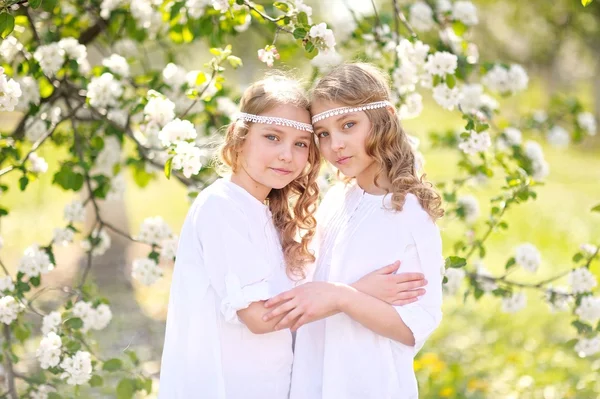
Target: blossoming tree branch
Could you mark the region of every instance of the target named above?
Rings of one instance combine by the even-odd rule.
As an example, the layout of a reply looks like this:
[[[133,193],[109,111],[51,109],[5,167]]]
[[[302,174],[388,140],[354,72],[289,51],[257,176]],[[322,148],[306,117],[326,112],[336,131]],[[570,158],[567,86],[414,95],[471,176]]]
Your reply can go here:
[[[127,349],[121,357],[108,359],[94,349],[94,334],[108,326],[113,315],[107,299],[96,294],[88,275],[95,259],[111,247],[111,233],[148,245],[147,256],[133,261],[131,277],[149,286],[162,277],[164,265],[175,260],[177,238],[160,216],[148,217],[133,236],[108,222],[98,204],[122,196],[127,172],[140,188],[162,175],[188,187],[191,199],[216,175],[208,162],[217,129],[230,121],[237,108],[234,100],[239,93],[223,76],[225,69],[243,68],[243,60],[234,55],[236,38],[253,28],[266,40],[257,50],[257,58],[270,68],[303,54],[313,66],[312,80],[349,57],[360,56],[389,71],[401,119],[418,117],[423,109],[423,94],[428,93],[441,108],[461,114],[465,122],[463,130],[431,133],[432,145],[453,148],[459,155],[460,176],[437,183],[443,192],[448,218],[468,226],[467,237],[453,237],[453,251],[446,257],[445,291],[452,296],[464,288],[464,300],[490,295],[501,297],[503,311],[516,312],[526,306],[528,292],[544,294],[551,308],[572,312],[574,329],[573,352],[587,357],[600,352],[600,297],[596,295],[597,282],[589,267],[599,258],[599,243],[584,243],[573,251],[573,263],[555,276],[532,283],[515,280],[511,273],[520,268],[534,274],[542,264],[543,255],[532,244],[522,243],[507,257],[503,274],[494,275],[483,266],[490,236],[510,228],[504,218],[514,207],[537,198],[536,189],[551,170],[539,143],[530,137],[537,131],[553,146],[566,147],[596,133],[596,118],[575,98],[555,98],[547,110],[527,110],[508,123],[497,100],[526,90],[529,79],[524,67],[499,60],[481,60],[476,39],[471,37],[470,28],[479,22],[476,7],[469,1],[406,2],[388,1],[369,16],[355,14],[334,32],[327,23],[314,20],[311,8],[301,0],[286,0],[264,5],[245,0],[95,0],[90,2],[45,0],[0,0],[0,111],[17,111],[20,119],[13,131],[2,130],[0,156],[0,190],[26,192],[49,167],[37,150],[50,144],[64,148],[52,184],[73,193],[73,201],[64,206],[64,224],[55,228],[51,239],[26,247],[17,266],[0,263],[5,275],[0,281],[0,318],[3,344],[1,357],[6,375],[6,387],[0,387],[0,397],[60,398],[116,380],[118,398],[129,398],[139,391],[152,392],[152,376],[143,372],[135,352]],[[53,255],[56,246],[80,244],[86,252],[86,263],[77,281],[70,287],[51,287],[44,278],[62,263]],[[179,64],[172,45],[200,41],[209,45],[212,58],[200,69],[186,70]],[[491,199],[490,214],[483,217],[476,197],[462,194],[466,185],[493,178],[506,182]],[[49,313],[39,311],[37,304],[50,289],[65,293],[65,302]],[[15,349],[40,336],[33,364],[22,360]],[[148,47],[173,61],[161,66],[148,60]],[[0,206],[0,218],[11,218],[10,210]],[[100,62],[91,63],[88,52],[100,54]],[[18,184],[6,184],[8,175],[18,175]],[[600,205],[589,204],[592,212],[600,212]],[[329,182],[324,174],[321,188],[325,190]],[[85,230],[83,222],[91,220],[91,228]],[[415,138],[414,151],[422,158]]]

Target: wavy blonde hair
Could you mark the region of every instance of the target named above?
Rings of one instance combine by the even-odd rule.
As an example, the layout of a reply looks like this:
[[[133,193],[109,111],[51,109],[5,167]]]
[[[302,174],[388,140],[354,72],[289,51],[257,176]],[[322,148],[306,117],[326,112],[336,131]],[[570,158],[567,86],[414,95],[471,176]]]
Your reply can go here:
[[[365,111],[372,125],[371,131],[366,141],[366,153],[375,160],[379,167],[374,182],[377,186],[377,179],[383,174],[391,181],[392,207],[398,211],[402,211],[407,193],[414,194],[426,212],[435,220],[443,216],[444,212],[441,207],[442,203],[441,198],[431,183],[425,180],[425,175],[419,177],[416,170],[414,153],[397,115],[384,108]],[[348,63],[337,67],[320,79],[312,92],[312,101],[319,100],[329,101],[351,107],[384,100],[390,101],[389,79],[384,72],[371,64],[363,63]]]
[[[267,197],[268,205],[271,211],[274,224],[279,234],[286,263],[287,275],[293,278],[302,278],[306,277],[305,264],[314,262],[315,258],[308,246],[314,236],[316,227],[315,211],[319,193],[317,182],[320,165],[320,156],[316,143],[311,141],[307,165],[301,175],[282,189],[272,189]],[[240,103],[240,111],[251,114],[260,115],[279,105],[286,104],[309,110],[309,100],[299,81],[282,75],[272,75],[253,84],[244,91]],[[238,169],[238,155],[252,123],[239,120],[227,126],[224,140],[219,150],[219,163],[235,173]]]

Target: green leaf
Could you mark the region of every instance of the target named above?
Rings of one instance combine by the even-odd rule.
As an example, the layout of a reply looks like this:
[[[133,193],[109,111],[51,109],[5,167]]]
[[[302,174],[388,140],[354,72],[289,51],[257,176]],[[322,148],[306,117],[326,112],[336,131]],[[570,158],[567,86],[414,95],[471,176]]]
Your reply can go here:
[[[277,1],[278,2],[274,2],[273,6],[286,13],[289,11],[289,5],[285,3]]]
[[[53,183],[58,185],[67,190],[79,191],[82,187],[84,182],[84,177],[82,174],[73,172],[72,167],[74,166],[67,163],[62,165],[61,169],[55,174],[53,179]]]
[[[196,78],[195,83],[196,86],[199,86],[203,84],[207,81],[207,78],[204,72],[199,72]]]
[[[467,26],[463,23],[459,21],[454,21],[452,25],[452,27],[454,31],[457,36],[461,36],[466,32],[467,28]]]
[[[28,329],[26,325],[17,324],[14,328],[14,332],[15,336],[20,342],[24,342],[27,338],[29,338],[31,332],[29,328]]]
[[[572,260],[576,263],[583,259],[583,254],[579,252],[574,255]]]
[[[466,259],[456,256],[450,256],[446,258],[445,263],[445,267],[448,268],[460,268],[465,266],[466,264]]]
[[[29,5],[33,8],[35,9],[41,6],[42,0],[29,0]]]
[[[83,327],[83,323],[82,319],[77,317],[74,317],[67,320],[66,320],[64,324],[68,327],[72,329],[79,329]]]
[[[578,320],[574,320],[571,324],[572,325],[576,328],[579,334],[583,334],[588,333],[593,331],[592,326],[586,323],[584,323]]]
[[[59,394],[55,392],[51,392],[49,393],[48,394],[48,399],[63,399],[63,397]]]
[[[118,399],[131,399],[133,396],[135,392],[135,381],[130,379],[122,379],[119,383],[116,390]]]
[[[14,30],[15,22],[15,21],[14,17],[6,12],[2,12],[1,14],[0,12],[0,37],[4,39]]]
[[[297,19],[298,23],[302,25],[308,25],[309,23],[307,14],[304,12],[302,12],[298,14]]]
[[[600,212],[600,204],[599,204],[595,206],[590,210],[593,212]]]
[[[241,58],[231,55],[227,57],[227,60],[234,69],[243,66],[243,62],[242,62]]]
[[[295,39],[304,39],[306,36],[307,32],[305,29],[301,28],[298,28],[293,31],[293,35]]]
[[[456,83],[456,79],[454,75],[446,75],[446,82],[447,86],[451,89],[455,87]]]
[[[314,51],[315,47],[313,43],[311,42],[307,42],[306,46],[305,47],[306,51],[310,53]]]
[[[89,382],[89,384],[93,387],[103,386],[103,378],[97,375],[93,375]]]
[[[593,0],[581,0],[582,5],[585,7],[590,4]]]
[[[170,179],[172,167],[173,157],[170,157],[165,164],[164,168],[164,172],[167,179]]]
[[[507,262],[505,266],[505,270],[507,270],[509,269],[516,264],[516,261],[514,257],[511,257]]]
[[[24,191],[26,188],[29,182],[29,178],[26,176],[22,176],[19,180],[19,187],[21,191]]]
[[[3,208],[0,207],[0,216],[5,216],[9,214],[7,213],[9,213],[7,209]]]
[[[33,277],[29,279],[29,281],[34,287],[38,287],[39,286],[41,282],[40,279],[40,275]]]
[[[123,351],[127,354],[131,361],[135,366],[138,366],[140,362],[139,363],[139,359],[135,351],[129,350],[127,350]]]
[[[76,352],[81,349],[81,343],[77,341],[71,340],[64,346],[71,352]]]
[[[113,371],[120,370],[122,367],[122,362],[119,358],[114,358],[107,361],[103,364],[103,370],[108,371]]]

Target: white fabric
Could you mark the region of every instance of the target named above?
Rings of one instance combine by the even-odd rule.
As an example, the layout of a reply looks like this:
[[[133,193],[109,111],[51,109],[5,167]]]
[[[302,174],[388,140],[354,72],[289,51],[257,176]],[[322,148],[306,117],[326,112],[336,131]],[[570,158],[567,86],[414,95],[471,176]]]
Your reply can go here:
[[[375,196],[365,193],[356,185],[333,187],[327,194],[317,215],[318,229],[315,250],[317,259],[314,281],[334,281],[350,284],[372,271],[398,260],[402,261],[399,272],[423,272],[428,282],[426,293],[416,303],[395,307],[402,319],[415,335],[416,345],[411,347],[378,335],[342,313],[301,327],[297,333],[290,399],[402,399],[418,397],[418,389],[413,367],[414,357],[430,334],[435,330],[441,321],[442,287],[442,269],[443,263],[439,230],[412,194],[407,195],[403,211],[392,212],[390,196]]]
[[[201,192],[189,211],[182,229],[172,281],[160,378],[159,399],[288,399],[292,361],[292,337],[289,329],[261,335],[251,333],[239,319],[236,312],[247,307],[253,302],[267,299],[293,287],[293,283],[286,275],[281,245],[268,208],[243,189],[226,179],[220,179]]]

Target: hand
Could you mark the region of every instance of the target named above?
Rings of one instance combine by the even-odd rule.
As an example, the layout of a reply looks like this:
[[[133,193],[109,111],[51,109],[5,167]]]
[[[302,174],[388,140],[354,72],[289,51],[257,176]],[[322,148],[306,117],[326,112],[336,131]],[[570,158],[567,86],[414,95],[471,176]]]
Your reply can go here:
[[[265,308],[274,308],[264,316],[262,320],[267,321],[279,316],[287,313],[274,328],[274,330],[289,328],[294,331],[304,324],[330,316],[339,312],[339,303],[341,291],[344,287],[348,287],[341,284],[326,282],[309,282],[274,297],[265,302]]]
[[[395,274],[401,263],[397,261],[392,264],[374,271],[366,275],[351,285],[358,290],[390,304],[397,306],[403,305],[417,301],[419,296],[425,294],[425,289],[421,288],[427,284],[422,273],[405,273]]]

